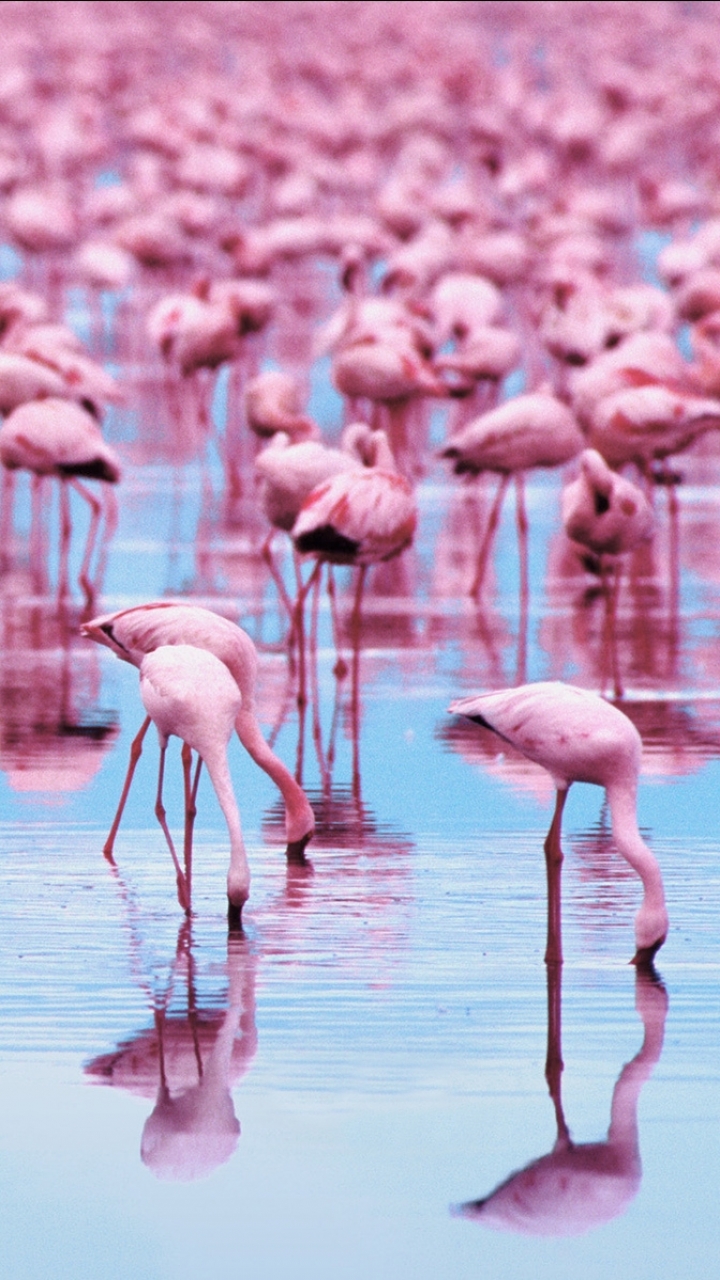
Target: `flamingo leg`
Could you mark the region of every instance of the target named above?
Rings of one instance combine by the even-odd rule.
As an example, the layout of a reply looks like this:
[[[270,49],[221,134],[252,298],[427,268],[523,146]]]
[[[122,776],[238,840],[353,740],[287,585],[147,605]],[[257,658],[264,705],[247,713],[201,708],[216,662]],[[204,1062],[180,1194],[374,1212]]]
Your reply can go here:
[[[190,914],[190,902],[185,877],[181,868],[166,818],[166,812],[162,800],[165,760],[167,745],[167,741],[161,742],[157,792],[155,806],[155,814],[162,829],[172,858],[176,873],[177,892],[179,904],[186,914]]]
[[[503,474],[500,479],[489,517],[482,543],[478,555],[476,571],[471,585],[469,594],[476,599],[479,594],[485,577],[489,555],[499,521],[502,504],[509,480],[509,474]]]
[[[319,600],[321,579],[319,575],[314,584],[310,642],[313,659],[311,670],[312,735],[321,776],[324,794],[329,790],[330,782],[328,765],[325,759],[322,742],[322,728],[320,710],[320,699],[317,656],[318,646],[318,622]],[[328,566],[328,582],[330,574],[330,566]]]
[[[95,592],[99,591],[104,578],[107,562],[109,543],[116,530],[118,522],[118,502],[113,488],[109,485],[104,485],[105,526],[99,547],[95,573]]]
[[[302,582],[299,562],[296,558],[297,595],[295,604],[293,608],[293,621],[294,634],[298,648],[298,688],[297,699],[299,707],[304,707],[307,702],[307,687],[305,631],[305,602],[307,595],[322,567],[322,561],[318,559],[315,564],[306,582]]]
[[[86,596],[86,602],[88,606],[92,605],[94,599],[95,591],[89,576],[89,568],[96,541],[102,513],[102,505],[99,499],[87,489],[87,487],[79,482],[75,476],[68,477],[68,482],[83,499],[89,504],[91,512],[90,524],[84,553],[79,574],[79,583]]]
[[[361,606],[367,570],[367,565],[360,565],[352,613],[351,631],[353,644],[352,665],[352,690],[351,695],[352,717],[352,789],[355,800],[360,802],[360,772],[359,749],[360,725],[360,697],[359,693],[360,677]]]
[[[117,810],[103,849],[104,856],[111,864],[115,865],[113,853],[114,843],[132,782],[135,770],[142,751],[142,743],[151,722],[150,716],[146,716],[140,729],[131,744],[129,762]]]
[[[546,863],[548,900],[547,939],[545,962],[553,965],[562,963],[561,910],[561,871],[563,859],[560,837],[563,809],[566,802],[568,787],[557,789],[555,808],[550,828],[544,846]]]
[[[342,648],[341,631],[337,609],[337,598],[334,575],[332,569],[332,565],[328,563],[327,584],[328,596],[330,605],[332,629],[336,655],[336,661],[333,672],[337,680],[344,679],[347,674],[347,664],[342,655]]]
[[[670,606],[669,649],[669,675],[673,675],[675,671],[679,632],[680,575],[679,524],[679,505],[675,483],[668,483],[669,570],[669,602]]]
[[[294,607],[272,553],[272,544],[275,530],[271,530],[261,549],[261,556],[268,568],[277,589],[281,602],[287,613],[292,627],[294,626]]]
[[[46,564],[45,531],[43,504],[45,477],[33,473],[31,480],[31,522],[30,545],[30,560],[32,579],[35,590],[39,593],[47,590],[47,582],[45,568]]]
[[[69,593],[69,551],[72,529],[67,482],[63,477],[60,484],[60,545],[58,579],[58,600],[64,600]]]
[[[9,547],[10,549],[15,485],[13,472],[3,466],[2,473],[2,489],[0,499],[0,571],[5,572],[9,566],[10,562]]]
[[[609,568],[604,558],[601,558],[601,578],[606,607],[604,643],[604,649],[609,654],[612,674],[614,697],[620,700],[623,696],[623,687],[620,674],[617,641],[617,610],[620,581],[620,571],[617,564],[614,568]]]
[[[561,1029],[562,967],[558,964],[549,964],[546,971],[547,983],[547,1001],[548,1021],[545,1075],[549,1093],[554,1106],[558,1137],[558,1141],[568,1142],[570,1136],[563,1110],[561,1092],[561,1081],[564,1065],[562,1056]]]
[[[529,605],[529,567],[528,544],[528,523],[525,499],[525,485],[523,473],[519,472],[515,475],[516,503],[516,517],[519,551],[520,576],[519,617],[517,673],[517,684],[525,683],[527,676],[527,640]]]
[[[194,825],[197,812],[196,802],[197,792],[202,764],[202,759],[198,754],[195,776],[191,781],[192,759],[192,750],[187,743],[183,741],[181,755],[183,771],[185,810],[184,843],[183,853],[185,872],[185,879],[189,898],[191,899],[192,885],[192,845]]]

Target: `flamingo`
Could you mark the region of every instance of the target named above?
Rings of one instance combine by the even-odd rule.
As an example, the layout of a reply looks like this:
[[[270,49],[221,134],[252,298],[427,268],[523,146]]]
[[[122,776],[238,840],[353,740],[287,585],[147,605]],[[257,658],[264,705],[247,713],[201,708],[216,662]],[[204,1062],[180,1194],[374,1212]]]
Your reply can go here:
[[[518,396],[474,419],[452,438],[442,451],[441,456],[452,461],[455,473],[477,475],[484,471],[494,471],[501,477],[480,552],[471,594],[476,597],[481,588],[491,544],[498,522],[503,498],[511,474],[515,477],[518,529],[521,542],[522,580],[521,596],[528,595],[526,554],[527,522],[524,503],[523,473],[528,469],[561,466],[582,451],[584,440],[573,414],[561,401],[546,390]]]
[[[396,469],[394,457],[384,431],[377,430],[372,433],[372,454],[365,469],[337,474],[313,490],[303,504],[291,532],[294,545],[301,554],[315,554],[319,563],[355,565],[360,569],[355,592],[351,628],[353,639],[353,711],[355,730],[359,719],[359,652],[361,603],[368,566],[394,558],[413,542],[417,521],[417,504],[412,486]],[[355,777],[360,776],[355,732]],[[339,658],[336,670],[342,670],[343,663]]]
[[[301,411],[301,390],[297,379],[291,374],[279,369],[266,369],[247,382],[244,394],[246,416],[249,428],[260,438],[268,438],[278,433],[284,433],[293,441],[318,438],[320,433],[316,423]]]
[[[191,849],[187,834],[192,822],[201,760],[205,763],[227,823],[230,839],[230,865],[227,878],[228,918],[239,924],[242,908],[249,895],[250,873],[242,835],[240,816],[233,789],[227,758],[227,748],[242,702],[240,689],[225,664],[210,651],[185,644],[161,645],[143,656],[140,665],[141,697],[148,715],[157,728],[160,744],[160,761],[155,811],[166,838],[176,870],[179,903],[188,915],[191,908]],[[181,868],[167,824],[162,799],[165,757],[168,740],[171,735],[180,737],[184,746],[198,753],[199,760],[192,789],[187,786],[191,760],[186,757],[185,872]]]
[[[88,605],[92,604],[95,589],[89,577],[89,567],[102,513],[102,504],[77,478],[82,477],[100,480],[107,485],[118,483],[121,473],[120,462],[114,451],[104,440],[94,417],[81,406],[66,400],[50,397],[44,400],[30,401],[19,406],[8,416],[0,428],[0,462],[10,472],[19,469],[29,470],[35,478],[54,476],[61,481],[61,553],[58,591],[62,598],[67,592],[67,563],[71,533],[71,523],[67,489],[68,484],[91,506],[91,521],[79,577]],[[115,506],[107,492],[105,496],[106,524],[111,526],[115,518]],[[3,528],[7,529],[10,519],[9,494],[6,490],[7,507],[3,514]]]
[[[239,691],[240,697],[234,723],[240,741],[253,759],[277,785],[284,799],[286,811],[287,857],[291,860],[302,859],[303,851],[314,831],[315,822],[313,812],[304,792],[287,768],[265,741],[255,712],[255,690],[257,671],[257,653],[251,638],[233,622],[200,606],[157,601],[97,617],[81,626],[82,634],[108,647],[121,659],[140,668],[145,655],[158,648],[174,644],[184,644],[208,651],[226,665]],[[116,815],[104,847],[104,855],[112,862],[114,842],[149,722],[147,718],[132,744],[129,766]]]
[[[639,833],[635,808],[642,741],[632,722],[619,709],[592,692],[559,682],[536,682],[506,690],[458,699],[448,709],[494,731],[527,757],[547,770],[556,786],[556,808],[544,847],[548,882],[548,923],[546,963],[562,963],[560,875],[563,856],[560,841],[562,814],[569,787],[575,780],[603,786],[610,810],[613,834],[618,850],[641,879],[645,895],[635,918],[636,951],[632,963],[646,968],[667,937],[668,921],[662,877],[657,861]]]
[[[620,578],[619,557],[652,536],[654,531],[654,514],[649,502],[641,490],[628,479],[612,471],[597,450],[585,449],[580,458],[580,476],[565,487],[562,497],[562,518],[567,535],[598,557],[603,591],[606,601],[606,635],[603,639],[609,643],[614,675],[615,697],[622,697],[622,687],[617,664],[615,625]]]

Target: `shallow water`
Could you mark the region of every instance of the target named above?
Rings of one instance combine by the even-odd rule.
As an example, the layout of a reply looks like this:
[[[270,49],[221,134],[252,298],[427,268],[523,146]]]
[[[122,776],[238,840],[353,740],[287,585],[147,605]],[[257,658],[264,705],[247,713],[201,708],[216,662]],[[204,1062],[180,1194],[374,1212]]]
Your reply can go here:
[[[261,719],[280,756],[301,772],[319,819],[307,867],[285,865],[281,812],[272,786],[233,743],[232,763],[254,877],[242,936],[228,935],[224,912],[227,835],[211,789],[200,784],[192,926],[184,926],[161,833],[152,821],[157,751],[149,739],[116,846],[115,870],[101,857],[132,739],[142,717],[136,671],[78,637],[79,602],[59,616],[52,591],[35,591],[26,570],[19,523],[16,571],[2,579],[1,971],[0,1042],[3,1256],[12,1277],[169,1276],[456,1277],[715,1277],[720,1263],[715,1194],[720,1170],[718,951],[720,688],[716,655],[719,594],[712,553],[718,461],[704,452],[687,461],[678,546],[682,572],[674,590],[666,516],[653,553],[636,556],[622,592],[616,664],[625,685],[625,706],[646,741],[639,818],[665,875],[672,929],[657,962],[664,986],[642,981],[629,964],[638,882],[613,850],[600,791],[576,785],[566,807],[562,988],[546,989],[543,841],[553,800],[548,777],[445,711],[454,696],[527,678],[559,677],[611,691],[613,673],[598,600],[556,535],[559,477],[534,479],[529,487],[531,590],[527,620],[519,603],[514,528],[509,502],[482,609],[469,603],[474,498],[432,466],[419,485],[421,516],[416,546],[370,578],[363,623],[359,715],[352,709],[351,676],[336,681],[328,606],[321,600],[318,674],[302,726],[288,675],[283,616],[256,554],[257,529],[245,512],[223,514],[221,471],[213,452],[171,468],[162,439],[143,454],[130,410],[115,413],[108,428],[129,462],[100,606],[105,610],[169,594],[213,605],[239,621],[259,643]],[[556,1148],[559,1101],[576,1149],[565,1166],[535,1164],[530,1181],[559,1177],[542,1211],[515,1182],[514,1231],[498,1196],[496,1225],[461,1210]],[[547,1091],[548,1016],[561,1005],[563,1068]],[[174,830],[179,827],[183,791],[174,752],[165,800]],[[345,617],[351,603],[351,578],[338,575]]]

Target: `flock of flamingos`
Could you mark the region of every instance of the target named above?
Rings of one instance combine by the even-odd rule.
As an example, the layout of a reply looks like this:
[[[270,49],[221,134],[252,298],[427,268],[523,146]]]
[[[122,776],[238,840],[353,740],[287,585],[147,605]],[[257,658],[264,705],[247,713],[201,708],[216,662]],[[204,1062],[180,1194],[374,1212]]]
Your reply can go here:
[[[3,468],[0,556],[5,579],[28,563],[32,582],[48,582],[48,484],[59,482],[56,607],[81,596],[83,632],[138,668],[145,714],[106,851],[109,858],[145,731],[153,721],[162,744],[156,809],[174,860],[180,906],[191,910],[192,825],[201,762],[211,776],[230,832],[229,913],[237,923],[250,891],[250,874],[226,754],[233,731],[284,796],[288,858],[301,860],[314,828],[313,812],[299,783],[262,737],[255,705],[254,643],[235,623],[191,602],[142,601],[117,613],[95,616],[123,487],[123,461],[103,435],[103,417],[115,404],[138,413],[138,432],[152,432],[157,414],[172,419],[178,457],[216,448],[222,460],[227,513],[256,505],[256,558],[278,590],[300,703],[306,698],[308,600],[315,616],[323,572],[339,635],[333,566],[353,566],[357,575],[350,624],[357,681],[365,575],[407,551],[418,529],[417,486],[437,459],[474,489],[483,519],[466,590],[481,611],[508,482],[515,487],[522,612],[529,597],[524,476],[538,468],[564,468],[561,521],[589,582],[605,601],[608,646],[612,652],[623,564],[666,523],[676,572],[678,502],[684,457],[720,426],[720,213],[717,200],[720,85],[712,50],[718,34],[714,6],[661,4],[42,4],[4,6],[0,76],[0,224],[14,267],[0,287],[0,458]],[[616,846],[643,883],[634,961],[647,967],[667,935],[668,919],[659,865],[639,834],[635,809],[641,741],[629,718],[601,694],[557,682],[526,684],[458,699],[449,710],[491,729],[550,773],[558,799],[545,847],[548,878],[548,963],[560,963],[560,821],[567,789],[577,780],[605,787]],[[182,740],[186,806],[183,858],[175,850],[162,802],[165,748],[172,735]],[[318,421],[309,408],[311,374],[320,368],[343,401],[343,422]],[[17,472],[30,475],[32,522],[28,537],[12,521]],[[80,291],[95,320],[86,342],[67,324],[68,300]],[[81,500],[89,505],[88,534],[74,583],[72,518]],[[649,284],[638,247],[651,234],[662,244]],[[623,693],[616,655],[611,669],[616,701]],[[440,420],[445,442],[431,446],[431,423]]]

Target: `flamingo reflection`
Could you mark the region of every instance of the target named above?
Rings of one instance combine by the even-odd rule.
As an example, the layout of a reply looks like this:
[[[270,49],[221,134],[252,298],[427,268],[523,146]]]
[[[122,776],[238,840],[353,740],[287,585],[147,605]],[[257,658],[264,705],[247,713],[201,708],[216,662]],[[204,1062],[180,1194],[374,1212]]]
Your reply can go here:
[[[85,1073],[96,1082],[125,1090],[137,1096],[155,1099],[155,1104],[143,1127],[140,1158],[158,1178],[187,1181],[207,1176],[232,1156],[241,1132],[230,1091],[251,1064],[258,1043],[255,1022],[255,979],[256,961],[245,937],[237,932],[228,935],[227,952],[228,993],[224,1009],[213,1003],[204,1008],[198,998],[196,968],[190,924],[184,920],[178,934],[176,952],[165,992],[153,1001],[153,1025],[124,1040],[114,1051],[97,1057],[85,1065]],[[181,1010],[171,1010],[175,986],[182,974],[184,981]]]
[[[549,1093],[555,1110],[557,1136],[551,1151],[514,1173],[486,1197],[459,1205],[454,1212],[490,1227],[530,1235],[553,1236],[575,1235],[590,1231],[624,1212],[639,1190],[642,1175],[637,1112],[641,1092],[661,1054],[668,1003],[666,989],[653,973],[637,969],[635,983],[635,1006],[645,1029],[640,1050],[622,1069],[612,1094],[608,1133],[604,1141],[578,1144],[573,1142],[564,1112],[561,1094],[562,1059],[561,1040],[561,968],[549,965],[547,970],[548,1028],[546,1075]]]

